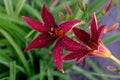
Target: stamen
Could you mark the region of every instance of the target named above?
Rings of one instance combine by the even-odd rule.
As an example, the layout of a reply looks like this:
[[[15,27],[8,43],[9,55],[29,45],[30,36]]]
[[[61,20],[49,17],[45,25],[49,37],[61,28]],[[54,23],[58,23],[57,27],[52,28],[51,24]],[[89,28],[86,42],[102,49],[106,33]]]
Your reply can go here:
[[[51,32],[47,32],[51,35],[53,35],[53,33]]]
[[[51,31],[54,31],[54,29],[55,28],[51,27]]]
[[[58,27],[58,28],[51,27],[51,31],[47,32],[51,35],[54,36],[58,36],[59,37],[63,35],[63,33],[62,28]]]

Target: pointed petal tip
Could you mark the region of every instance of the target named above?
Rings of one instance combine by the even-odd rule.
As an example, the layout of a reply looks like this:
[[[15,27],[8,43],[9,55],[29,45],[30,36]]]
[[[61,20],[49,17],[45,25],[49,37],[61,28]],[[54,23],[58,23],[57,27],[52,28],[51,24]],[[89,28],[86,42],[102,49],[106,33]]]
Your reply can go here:
[[[24,16],[21,17],[25,20],[29,17]]]
[[[63,69],[59,70],[63,73],[64,73],[64,70]]]
[[[22,16],[23,20],[25,16]]]
[[[43,9],[46,8],[46,4],[44,2]]]
[[[42,10],[42,19],[46,25],[51,26],[49,27],[54,27],[58,25],[56,23],[54,17],[51,13],[47,8],[45,4],[44,3]]]
[[[90,25],[90,29],[93,36],[94,34],[94,37],[97,33],[98,23],[97,22],[96,13],[94,12],[92,16],[91,22]]]
[[[80,63],[78,62],[80,61],[76,60],[76,64]]]
[[[76,64],[80,63],[81,59],[77,58],[76,59]]]
[[[28,16],[22,16],[22,19],[27,22],[27,20],[28,22],[30,18],[26,17]]]
[[[96,16],[96,12],[93,12],[93,15]]]
[[[96,12],[93,12],[92,17],[92,18],[96,18]]]
[[[25,54],[28,50],[26,47],[24,50],[24,52]]]

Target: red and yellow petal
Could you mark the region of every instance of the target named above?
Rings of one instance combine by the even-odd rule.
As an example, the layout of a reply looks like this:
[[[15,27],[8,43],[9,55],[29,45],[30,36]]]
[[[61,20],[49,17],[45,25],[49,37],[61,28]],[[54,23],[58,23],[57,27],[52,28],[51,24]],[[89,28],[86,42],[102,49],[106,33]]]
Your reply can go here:
[[[49,45],[54,42],[57,38],[58,37],[53,37],[48,34],[44,33],[40,35],[36,38],[36,39],[32,41],[24,51],[26,52],[30,50],[32,50],[38,48],[43,48]]]
[[[95,11],[92,16],[92,18],[90,26],[91,32],[94,37],[97,33],[97,26],[98,28],[96,16]]]
[[[30,25],[30,27],[39,32],[48,32],[50,29],[51,28],[38,21],[27,17],[25,16],[21,17]]]
[[[85,49],[85,47],[78,43],[66,36],[64,36],[62,42],[64,44],[62,44],[64,48],[64,49],[72,51],[78,51],[82,49]]]
[[[66,22],[65,22],[60,25],[59,25],[62,29],[65,35],[67,33],[75,27],[81,24],[82,24],[83,21],[79,20],[71,20]]]
[[[63,67],[62,64],[62,45],[61,40],[63,39],[59,39],[56,44],[54,48],[54,60],[55,64],[60,71],[64,73]]]
[[[98,49],[96,50],[90,51],[92,52],[88,55],[92,56],[95,56],[107,58],[110,58],[111,54],[111,53],[103,43],[102,42],[98,45]]]
[[[46,25],[52,27],[56,27],[57,26],[53,16],[47,9],[45,3],[42,10],[42,18]]]

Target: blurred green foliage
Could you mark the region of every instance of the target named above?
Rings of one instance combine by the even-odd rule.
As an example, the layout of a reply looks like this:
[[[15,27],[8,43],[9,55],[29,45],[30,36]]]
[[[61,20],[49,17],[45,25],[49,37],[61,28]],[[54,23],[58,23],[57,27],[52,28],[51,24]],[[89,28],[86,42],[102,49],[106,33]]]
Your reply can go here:
[[[41,10],[44,3],[44,0],[0,0],[0,80],[70,80],[70,73],[81,74],[85,76],[91,80],[97,80],[96,76],[100,76],[103,80],[107,80],[110,78],[120,78],[120,76],[108,75],[97,66],[94,62],[89,59],[88,65],[92,67],[95,71],[96,73],[89,72],[78,67],[73,65],[74,62],[68,63],[70,64],[65,63],[64,68],[66,72],[63,74],[57,70],[53,62],[53,57],[52,53],[53,47],[55,45],[51,45],[50,47],[42,49],[38,49],[33,51],[29,51],[28,53],[24,53],[23,51],[30,41],[34,39],[39,33],[38,33],[33,30],[25,23],[21,17],[23,16],[27,16],[38,20],[42,22],[41,15]],[[100,7],[106,4],[108,0],[95,0],[92,5],[88,5],[90,1],[88,0],[60,0],[60,1],[55,7],[51,8],[51,6],[54,2],[56,0],[46,0],[47,7],[51,12],[54,16],[58,24],[62,22],[59,16],[57,15],[61,12],[63,12],[65,16],[65,20],[74,19],[82,19],[89,23],[92,13],[95,12],[100,13]],[[120,34],[117,34],[112,36],[105,40],[105,43],[109,44],[110,43],[115,40],[119,38]],[[65,10],[64,7],[67,3],[71,8],[74,16],[70,17],[69,16]],[[84,8],[86,8],[86,4],[88,9],[84,10],[80,9],[78,5],[80,2],[82,3]],[[120,5],[120,1],[116,0],[116,6]],[[70,68],[73,68],[73,71],[70,70]],[[86,24],[87,28],[89,26]]]

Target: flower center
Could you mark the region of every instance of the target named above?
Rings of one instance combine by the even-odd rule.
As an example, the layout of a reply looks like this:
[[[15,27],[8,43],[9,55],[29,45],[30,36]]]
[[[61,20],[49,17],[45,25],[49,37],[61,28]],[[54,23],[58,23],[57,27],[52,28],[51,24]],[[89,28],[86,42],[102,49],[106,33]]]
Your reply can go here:
[[[90,40],[88,41],[89,45],[92,49],[96,49],[98,46],[97,42],[96,41],[93,36],[90,36]]]
[[[58,27],[57,28],[51,27],[51,29],[48,33],[52,36],[58,36],[59,37],[63,36],[63,33],[62,28]]]

